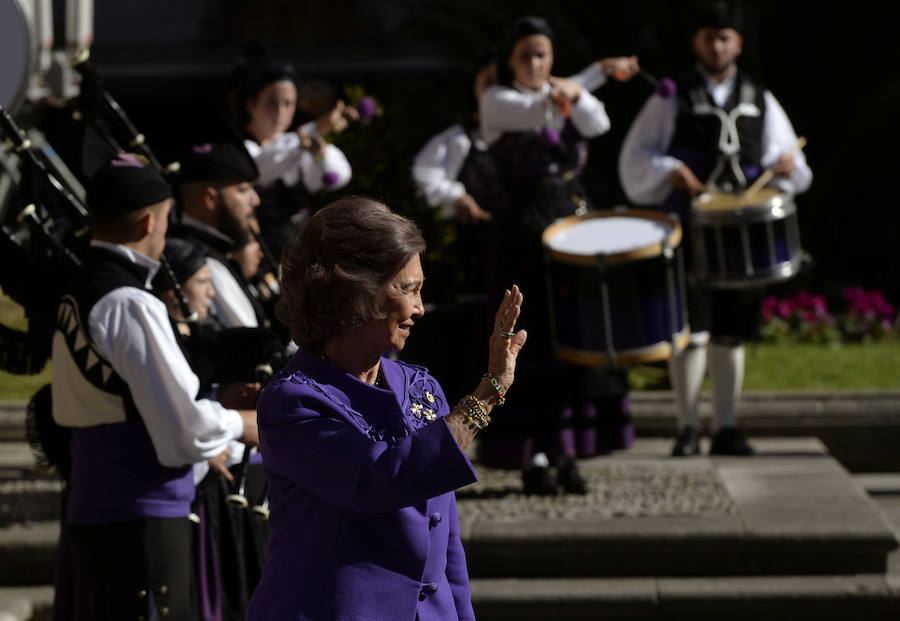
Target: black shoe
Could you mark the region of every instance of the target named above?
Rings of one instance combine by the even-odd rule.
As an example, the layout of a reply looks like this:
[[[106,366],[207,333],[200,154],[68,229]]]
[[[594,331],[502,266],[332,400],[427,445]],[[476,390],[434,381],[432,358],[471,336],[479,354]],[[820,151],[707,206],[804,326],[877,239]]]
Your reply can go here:
[[[522,471],[523,490],[525,494],[532,495],[552,496],[558,494],[559,490],[556,481],[551,474],[549,467],[535,466],[530,466]]]
[[[735,427],[724,427],[717,432],[713,438],[710,450],[710,454],[721,455],[744,456],[751,456],[756,452],[748,442],[745,436]]]
[[[561,463],[557,470],[557,481],[564,491],[571,494],[584,495],[588,493],[588,486],[586,481],[579,473],[574,459],[568,459]]]
[[[685,426],[677,437],[671,452],[672,457],[696,456],[700,454],[700,446],[699,444],[700,432],[698,428],[691,426]]]

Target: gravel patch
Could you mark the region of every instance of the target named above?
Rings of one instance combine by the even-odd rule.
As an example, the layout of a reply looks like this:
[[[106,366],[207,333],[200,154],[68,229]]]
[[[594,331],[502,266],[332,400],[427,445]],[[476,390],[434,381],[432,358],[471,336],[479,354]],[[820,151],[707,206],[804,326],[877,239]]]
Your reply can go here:
[[[520,471],[489,468],[478,464],[479,481],[456,492],[461,520],[477,520],[482,518],[494,520],[569,519],[599,518],[604,519],[646,517],[682,517],[738,514],[737,507],[729,495],[718,473],[711,464],[674,460],[666,463],[618,462],[588,462],[579,469],[591,488],[587,496],[561,495],[553,497],[527,496],[522,492]]]

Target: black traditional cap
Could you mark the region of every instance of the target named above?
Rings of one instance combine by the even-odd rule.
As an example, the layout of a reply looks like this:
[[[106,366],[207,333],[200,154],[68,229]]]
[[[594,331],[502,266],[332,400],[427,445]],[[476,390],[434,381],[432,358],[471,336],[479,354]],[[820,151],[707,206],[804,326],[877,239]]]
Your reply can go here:
[[[516,43],[522,38],[534,35],[542,35],[548,37],[551,43],[555,43],[555,34],[546,19],[534,16],[521,16],[507,26],[504,30],[501,44],[498,50],[497,62],[499,83],[505,85],[511,85],[513,78],[512,71],[508,64],[509,58]]]
[[[178,282],[182,285],[201,268],[205,265],[207,256],[206,252],[202,246],[177,238],[166,238],[164,254]],[[154,289],[161,291],[173,288],[166,275],[160,270],[154,279],[153,284]]]
[[[695,15],[694,32],[702,28],[707,28],[724,29],[729,28],[742,32],[743,26],[740,14],[740,7],[736,4],[732,4],[722,1],[716,2],[711,2],[701,6]]]
[[[258,170],[253,160],[243,147],[228,143],[215,145],[211,144],[196,145],[181,160],[181,165],[179,175],[179,183],[187,183],[197,181],[216,181],[237,183],[244,182],[255,182],[259,175]]]
[[[86,200],[88,209],[91,213],[102,213],[106,214],[131,212],[163,201],[172,197],[172,188],[163,176],[141,156],[128,153],[120,153],[99,168],[87,184]]]
[[[238,78],[241,83],[239,89],[239,105],[242,105],[255,96],[268,85],[280,81],[291,81],[299,88],[301,81],[294,67],[291,63],[263,57],[246,65],[243,71],[243,75]]]

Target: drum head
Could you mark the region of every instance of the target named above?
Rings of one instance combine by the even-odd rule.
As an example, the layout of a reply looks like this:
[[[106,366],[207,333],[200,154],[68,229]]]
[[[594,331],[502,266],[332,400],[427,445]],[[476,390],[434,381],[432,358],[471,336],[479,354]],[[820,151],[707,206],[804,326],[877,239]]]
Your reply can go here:
[[[21,0],[0,0],[0,60],[0,104],[13,115],[24,98],[30,77],[35,69],[36,55],[36,41],[31,16],[26,10]]]
[[[661,213],[643,210],[618,211],[596,211],[583,216],[565,218],[548,227],[543,234],[543,242],[552,256],[563,261],[582,264],[592,264],[597,262],[597,257],[602,256],[604,261],[612,263],[630,261],[660,255],[665,242],[673,248],[681,242],[681,228],[678,222]]]
[[[740,193],[705,192],[697,196],[692,202],[692,208],[706,212],[716,212],[741,210],[754,207],[771,207],[773,202],[780,200],[784,192],[776,188],[767,187],[761,189],[747,199]]]

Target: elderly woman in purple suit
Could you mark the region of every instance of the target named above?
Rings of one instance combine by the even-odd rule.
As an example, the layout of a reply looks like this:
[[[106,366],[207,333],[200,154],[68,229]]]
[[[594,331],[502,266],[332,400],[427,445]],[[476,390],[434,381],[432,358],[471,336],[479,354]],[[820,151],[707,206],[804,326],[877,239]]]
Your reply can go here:
[[[392,360],[383,353],[400,351],[424,310],[421,295],[424,278],[419,258],[426,245],[416,225],[373,200],[350,196],[319,211],[286,250],[283,259],[284,296],[279,305],[279,318],[289,325],[300,350],[260,395],[258,410],[261,449],[269,486],[272,531],[264,573],[250,603],[249,620],[358,620],[413,621],[473,619],[465,556],[461,543],[454,490],[477,479],[465,451],[475,435],[489,423],[492,408],[502,403],[514,377],[516,358],[528,335],[514,327],[524,298],[515,285],[504,295],[490,340],[488,369],[478,386],[455,406],[449,404],[437,381],[424,368]]]

